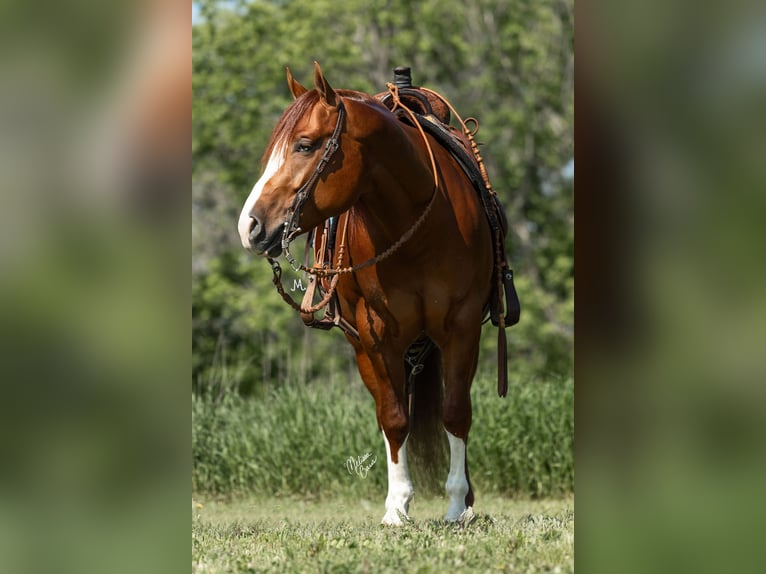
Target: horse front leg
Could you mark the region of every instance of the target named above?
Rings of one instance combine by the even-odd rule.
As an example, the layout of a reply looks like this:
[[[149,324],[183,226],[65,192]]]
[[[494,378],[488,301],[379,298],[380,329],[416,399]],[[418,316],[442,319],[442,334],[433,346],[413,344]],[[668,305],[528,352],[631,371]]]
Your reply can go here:
[[[386,447],[388,482],[388,491],[385,503],[386,511],[381,522],[387,525],[401,525],[405,520],[409,520],[408,509],[414,494],[414,490],[409,474],[407,459],[408,418],[406,414],[398,403],[396,406],[384,407],[379,419],[382,429]]]
[[[366,351],[361,345],[356,344],[356,355],[359,372],[365,384],[375,400],[377,420],[383,434],[386,450],[388,485],[388,491],[385,503],[385,512],[381,524],[398,526],[409,520],[408,509],[414,493],[407,462],[407,441],[409,429],[408,411],[406,407],[403,385],[404,375],[403,361],[400,361],[401,373],[393,366],[387,366],[383,356],[378,353]],[[399,374],[402,384],[400,389],[391,382],[398,379]]]
[[[447,521],[470,520],[473,516],[474,495],[469,476],[467,458],[467,443],[472,421],[472,409],[470,391],[477,364],[480,330],[467,324],[457,328],[452,332],[460,333],[460,337],[451,337],[446,344],[442,355],[445,381],[445,394],[443,406],[443,422],[450,448],[450,468],[445,488],[450,501],[445,517]]]
[[[445,519],[452,522],[464,519],[472,514],[472,508],[474,500],[473,492],[469,479],[466,452],[467,435],[463,438],[447,430],[450,452],[450,468],[448,477],[445,485],[445,489],[450,500]]]

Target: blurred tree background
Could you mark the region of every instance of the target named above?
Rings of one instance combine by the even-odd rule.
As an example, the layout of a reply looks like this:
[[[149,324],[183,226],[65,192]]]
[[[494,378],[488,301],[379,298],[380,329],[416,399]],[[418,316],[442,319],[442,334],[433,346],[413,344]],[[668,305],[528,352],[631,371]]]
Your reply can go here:
[[[333,378],[356,373],[351,350],[341,333],[309,331],[273,290],[268,263],[242,250],[235,226],[240,208],[260,173],[260,159],[272,129],[291,99],[285,80],[286,64],[301,83],[312,86],[312,61],[319,61],[332,86],[374,93],[382,91],[397,65],[412,66],[414,83],[441,92],[464,117],[475,116],[480,120],[479,140],[492,183],[504,203],[511,225],[508,248],[522,305],[521,323],[508,331],[510,370],[544,378],[571,375],[573,359],[573,66],[573,0],[426,0],[420,3],[401,0],[295,0],[197,1],[193,29],[193,288],[193,388],[198,392],[235,384],[246,395],[287,379]],[[495,329],[486,328],[479,369],[494,370]]]

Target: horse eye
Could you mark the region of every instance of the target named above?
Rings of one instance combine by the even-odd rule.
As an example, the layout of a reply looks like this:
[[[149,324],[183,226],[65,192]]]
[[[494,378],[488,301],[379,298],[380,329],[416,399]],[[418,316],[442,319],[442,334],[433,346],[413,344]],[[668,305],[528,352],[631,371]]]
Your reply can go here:
[[[294,151],[302,153],[307,153],[313,151],[316,147],[316,143],[310,140],[306,139],[301,139],[294,145]]]

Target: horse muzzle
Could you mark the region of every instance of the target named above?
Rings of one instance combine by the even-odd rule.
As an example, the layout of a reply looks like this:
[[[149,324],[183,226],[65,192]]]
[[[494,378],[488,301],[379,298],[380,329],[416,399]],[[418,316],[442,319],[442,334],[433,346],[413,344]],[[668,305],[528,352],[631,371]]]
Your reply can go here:
[[[238,229],[243,247],[254,252],[256,255],[265,255],[271,257],[277,257],[281,252],[281,227],[277,226],[271,233],[267,233],[266,228],[259,219],[253,216],[244,216],[240,218]]]

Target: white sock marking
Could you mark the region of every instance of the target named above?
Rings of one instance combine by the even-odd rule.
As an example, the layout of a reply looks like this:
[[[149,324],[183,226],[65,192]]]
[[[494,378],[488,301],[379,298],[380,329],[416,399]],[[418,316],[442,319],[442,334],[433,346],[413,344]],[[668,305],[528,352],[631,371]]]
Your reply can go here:
[[[239,217],[238,224],[238,229],[242,244],[246,248],[251,248],[249,237],[251,225],[251,213],[266,184],[281,168],[285,160],[285,145],[276,145],[273,152],[266,165],[264,172],[254,186],[244,205]]]
[[[414,493],[413,487],[409,477],[406,452],[406,438],[399,450],[397,463],[392,462],[390,445],[384,433],[383,433],[386,449],[388,476],[388,493],[385,504],[386,512],[381,522],[388,525],[400,525],[404,523],[398,513],[401,513],[404,517],[408,516],[408,507]]]
[[[449,521],[456,521],[466,509],[465,498],[469,490],[469,484],[465,472],[465,457],[466,449],[465,441],[453,435],[449,431],[445,431],[447,434],[450,450],[450,471],[445,486],[446,491],[450,498],[450,504],[445,518]]]

